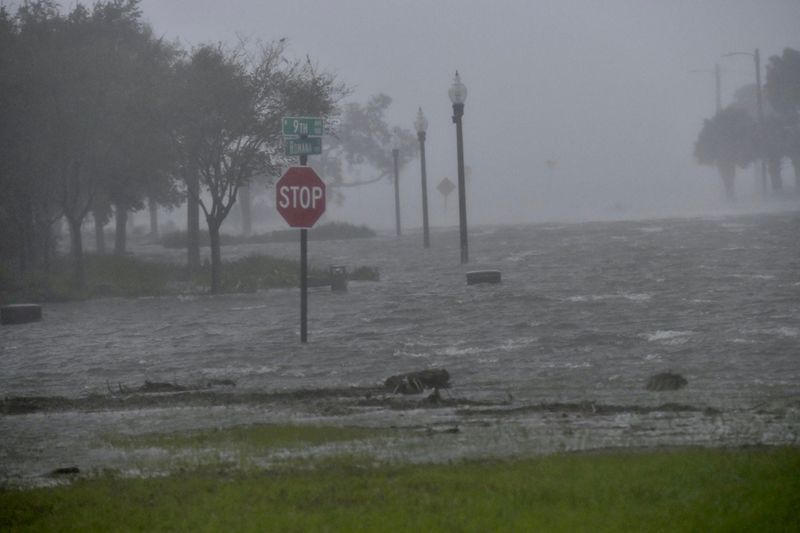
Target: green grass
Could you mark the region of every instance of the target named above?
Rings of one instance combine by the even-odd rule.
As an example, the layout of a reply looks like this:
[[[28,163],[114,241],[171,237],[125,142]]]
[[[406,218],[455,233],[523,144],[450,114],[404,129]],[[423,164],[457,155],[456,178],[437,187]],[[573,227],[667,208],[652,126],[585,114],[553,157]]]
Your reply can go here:
[[[0,491],[0,530],[23,531],[159,531],[624,531],[771,531],[799,531],[800,522],[800,449],[686,450],[637,452],[614,452],[436,465],[373,465],[365,459],[334,459],[268,470],[231,471],[211,466],[152,479],[123,479],[108,475],[56,488]]]
[[[210,282],[210,265],[205,265],[192,275],[185,266],[165,262],[147,261],[129,256],[121,256],[86,254],[85,259],[86,291],[79,291],[75,288],[73,266],[69,257],[59,257],[49,274],[33,273],[16,279],[6,270],[0,269],[0,303],[66,301],[102,297],[132,297],[168,295],[187,290],[198,292],[208,291]],[[261,255],[255,255],[232,261],[223,261],[221,281],[221,292],[252,292],[262,289],[299,286],[299,265],[297,261]],[[327,279],[328,271],[311,266],[308,276]]]

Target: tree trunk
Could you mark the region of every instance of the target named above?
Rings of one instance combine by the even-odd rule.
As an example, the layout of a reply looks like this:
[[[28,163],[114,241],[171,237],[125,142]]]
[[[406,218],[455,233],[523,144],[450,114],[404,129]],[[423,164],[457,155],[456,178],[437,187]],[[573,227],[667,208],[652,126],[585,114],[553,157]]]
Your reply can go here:
[[[43,245],[43,267],[46,274],[50,273],[51,269],[53,250],[54,235],[53,222],[51,222],[45,229]]]
[[[726,196],[730,200],[735,198],[735,164],[727,162],[719,162],[717,165],[718,171],[722,180]]]
[[[54,257],[58,255],[57,252],[58,247],[64,236],[63,220],[63,216],[55,220],[52,225],[52,230],[50,234],[51,240],[49,250],[49,254],[46,259],[47,261],[47,272],[49,272]]]
[[[114,204],[115,218],[115,234],[114,255],[124,255],[126,250],[127,225],[128,221],[128,208],[123,204],[118,202]]]
[[[250,236],[252,229],[251,201],[250,186],[243,186],[239,188],[238,195],[242,218],[242,223],[241,227],[243,236]]]
[[[97,254],[105,254],[106,252],[104,229],[105,223],[104,217],[103,217],[96,212],[93,212],[93,216],[95,232],[95,246]]]
[[[70,232],[71,248],[74,264],[75,283],[77,288],[81,291],[85,290],[86,285],[84,259],[83,248],[82,250],[81,220],[76,220],[68,217],[68,221]]]
[[[220,237],[219,233],[221,224],[209,218],[207,218],[210,243],[211,255],[211,294],[218,294],[220,290],[221,260]]]
[[[781,193],[783,189],[781,170],[782,163],[781,158],[770,158],[767,162],[767,167],[773,192]]]
[[[16,227],[13,233],[15,234],[17,243],[19,272],[23,274],[33,269],[32,258],[32,249],[34,245],[34,236],[33,227],[34,223],[31,203],[27,200],[20,206],[21,210],[17,212],[17,216],[15,217]]]
[[[158,239],[158,205],[156,201],[152,198],[148,197],[148,206],[150,218],[150,239],[154,241]]]
[[[199,192],[199,177],[195,171],[189,170],[185,178],[187,186],[187,263],[190,271],[197,271],[200,266],[199,237],[199,204],[197,200]]]

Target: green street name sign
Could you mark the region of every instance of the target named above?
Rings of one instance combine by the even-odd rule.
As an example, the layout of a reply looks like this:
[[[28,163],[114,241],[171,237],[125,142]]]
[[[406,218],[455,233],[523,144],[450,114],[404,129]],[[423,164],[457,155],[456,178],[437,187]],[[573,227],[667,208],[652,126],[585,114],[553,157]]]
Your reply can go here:
[[[285,155],[289,156],[310,155],[317,155],[322,153],[322,141],[321,137],[308,137],[310,138],[299,139],[285,138]]]
[[[309,137],[321,137],[324,132],[324,122],[322,118],[308,117],[284,117],[282,120],[282,132],[283,136],[288,138],[304,136]]]

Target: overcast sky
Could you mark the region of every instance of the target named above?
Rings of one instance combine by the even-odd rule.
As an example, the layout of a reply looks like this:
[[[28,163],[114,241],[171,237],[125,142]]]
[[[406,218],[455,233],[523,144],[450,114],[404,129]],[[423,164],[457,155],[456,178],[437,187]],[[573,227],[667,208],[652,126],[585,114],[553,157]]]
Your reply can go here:
[[[562,0],[540,1],[414,0],[408,1],[354,0],[317,1],[305,0],[142,0],[142,10],[158,34],[180,39],[185,46],[218,41],[235,42],[238,36],[267,41],[287,37],[291,56],[310,56],[355,89],[351,99],[361,102],[381,91],[394,98],[389,119],[409,129],[420,105],[430,121],[427,146],[431,221],[437,225],[457,224],[456,192],[449,197],[447,213],[435,185],[445,176],[456,179],[455,133],[447,91],[457,68],[469,92],[464,115],[465,159],[471,170],[467,190],[470,223],[518,222],[554,218],[593,218],[615,213],[677,212],[721,205],[720,185],[712,170],[694,165],[691,153],[699,128],[714,111],[714,75],[693,70],[713,69],[715,61],[722,65],[723,106],[730,102],[734,89],[755,79],[753,59],[743,56],[720,59],[725,52],[761,50],[763,61],[787,47],[800,49],[800,0]],[[351,191],[343,207],[332,209],[328,216],[388,228],[393,226],[393,188],[388,181]],[[413,161],[401,174],[403,225],[420,227],[419,161]],[[739,173],[739,193],[745,198],[755,192],[751,171]],[[559,161],[551,176],[546,160]]]

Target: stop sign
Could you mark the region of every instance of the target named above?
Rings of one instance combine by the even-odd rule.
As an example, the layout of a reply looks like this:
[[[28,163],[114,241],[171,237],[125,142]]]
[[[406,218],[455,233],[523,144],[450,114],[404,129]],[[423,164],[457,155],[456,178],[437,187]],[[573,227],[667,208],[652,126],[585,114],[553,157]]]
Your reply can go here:
[[[302,228],[311,228],[324,212],[326,207],[325,184],[311,167],[304,166],[302,167],[290,167],[279,180],[276,184],[276,202],[277,210],[291,227]]]

